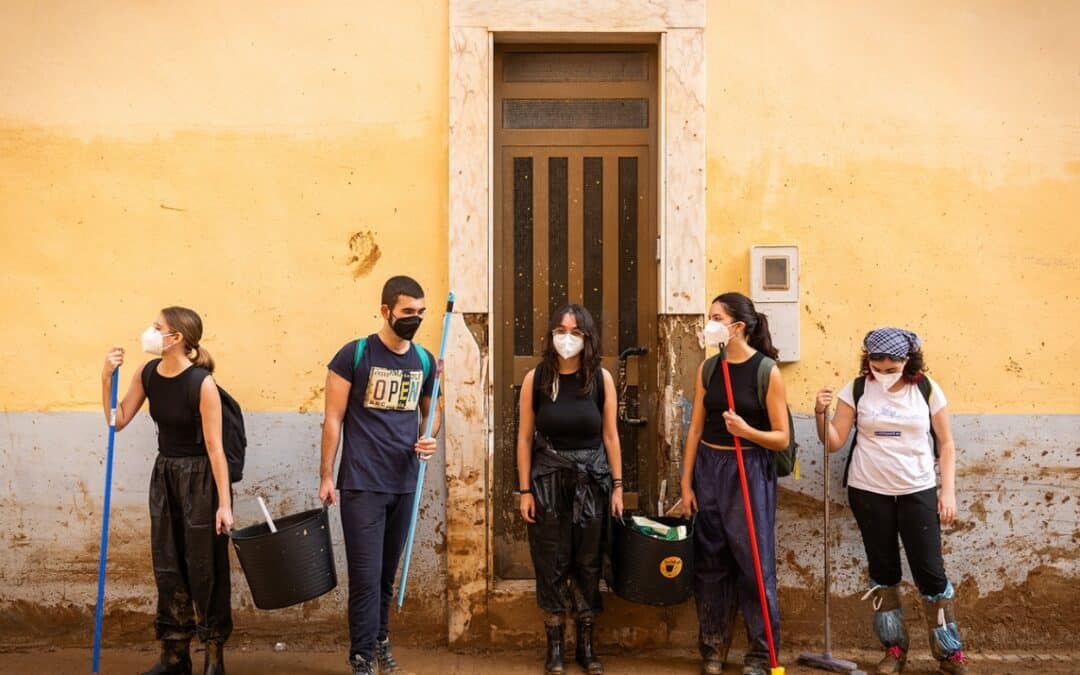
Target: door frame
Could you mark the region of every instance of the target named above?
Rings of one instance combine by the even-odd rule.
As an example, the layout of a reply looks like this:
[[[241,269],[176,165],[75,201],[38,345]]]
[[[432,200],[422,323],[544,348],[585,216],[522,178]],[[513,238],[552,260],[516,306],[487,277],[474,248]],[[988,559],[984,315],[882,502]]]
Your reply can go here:
[[[494,388],[491,355],[493,287],[493,59],[495,42],[570,43],[654,43],[658,45],[659,77],[656,201],[661,246],[657,285],[659,320],[668,315],[700,317],[705,307],[705,0],[628,0],[622,3],[586,6],[554,0],[525,4],[451,0],[449,39],[449,157],[448,213],[449,285],[458,297],[446,356],[446,556],[447,640],[452,647],[488,643],[492,634],[488,606],[519,590],[500,589],[493,576],[491,499],[494,441]],[[678,391],[673,391],[663,366],[659,386],[661,416],[655,427],[667,436],[682,417]]]

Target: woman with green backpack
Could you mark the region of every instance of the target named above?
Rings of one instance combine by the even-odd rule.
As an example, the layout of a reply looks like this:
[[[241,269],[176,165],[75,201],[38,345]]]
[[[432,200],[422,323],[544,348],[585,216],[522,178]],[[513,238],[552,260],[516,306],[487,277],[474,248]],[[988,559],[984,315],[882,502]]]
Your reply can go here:
[[[873,599],[873,629],[886,651],[876,673],[901,673],[907,661],[908,642],[900,593],[901,567],[898,540],[903,542],[913,577],[923,598],[932,651],[942,673],[966,673],[966,661],[953,609],[954,588],[945,573],[941,547],[941,524],[950,524],[956,516],[955,477],[955,450],[944,393],[926,374],[920,338],[911,331],[888,327],[869,332],[864,338],[859,375],[839,392],[837,412],[828,427],[830,449],[840,449],[854,427],[855,436],[844,473],[851,508],[861,533],[868,562],[871,588],[864,597]],[[827,410],[834,400],[831,388],[822,388],[817,395],[815,409],[818,437],[824,439]],[[940,493],[934,465],[938,456],[941,476]]]
[[[763,675],[769,672],[769,653],[735,450],[735,437],[740,437],[773,638],[778,649],[779,637],[775,544],[776,464],[774,456],[790,451],[791,430],[783,380],[775,363],[778,353],[771,340],[767,319],[745,295],[727,292],[714,298],[705,330],[706,345],[724,344],[731,377],[735,412],[730,412],[721,370],[714,356],[698,368],[691,419],[686,442],[681,489],[684,515],[697,514],[694,529],[695,561],[695,595],[699,624],[699,645],[705,674],[721,673],[731,641],[735,612],[741,608],[747,630],[749,649],[744,658],[744,675]]]

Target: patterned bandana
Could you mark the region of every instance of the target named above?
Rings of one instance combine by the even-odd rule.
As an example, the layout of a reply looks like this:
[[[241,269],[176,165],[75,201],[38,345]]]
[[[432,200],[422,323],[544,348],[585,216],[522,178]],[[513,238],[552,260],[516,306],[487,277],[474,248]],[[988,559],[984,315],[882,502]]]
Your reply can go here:
[[[865,336],[863,344],[869,354],[873,355],[882,354],[899,360],[908,358],[909,354],[921,348],[921,340],[915,333],[902,329],[890,327],[886,327],[871,331]]]

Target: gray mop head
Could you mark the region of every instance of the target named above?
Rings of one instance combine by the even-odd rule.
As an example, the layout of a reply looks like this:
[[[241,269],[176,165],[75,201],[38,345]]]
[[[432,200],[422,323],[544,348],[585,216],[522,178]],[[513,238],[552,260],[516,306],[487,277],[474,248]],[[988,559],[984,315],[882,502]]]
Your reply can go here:
[[[864,671],[861,671],[856,663],[849,661],[835,658],[830,654],[821,654],[804,652],[798,656],[798,662],[803,665],[822,670],[834,672],[851,673],[858,675],[866,675]]]

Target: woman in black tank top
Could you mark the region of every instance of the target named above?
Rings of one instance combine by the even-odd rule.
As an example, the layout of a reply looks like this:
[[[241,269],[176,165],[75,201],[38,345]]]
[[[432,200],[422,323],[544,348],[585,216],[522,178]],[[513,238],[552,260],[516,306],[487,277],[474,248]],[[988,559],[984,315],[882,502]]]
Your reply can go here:
[[[227,533],[233,525],[229,471],[222,445],[221,397],[211,375],[214,365],[209,353],[199,345],[202,334],[201,318],[194,311],[180,307],[165,308],[142,337],[144,351],[161,356],[144,364],[132,377],[130,387],[116,410],[115,429],[119,432],[131,422],[147,398],[158,429],[158,455],[150,480],[151,546],[158,596],[155,630],[162,645],[159,660],[144,675],[191,674],[190,640],[196,633],[206,644],[203,675],[224,675],[223,646],[232,631]],[[110,417],[110,392],[113,373],[124,361],[124,349],[116,346],[108,352],[102,375],[102,395],[106,418]]]
[[[686,441],[681,489],[684,515],[697,514],[694,530],[695,564],[695,595],[699,624],[699,641],[704,673],[721,673],[732,638],[735,612],[741,608],[749,638],[749,649],[744,658],[744,675],[762,675],[769,672],[769,655],[733,438],[740,437],[775,648],[779,651],[779,619],[777,602],[775,540],[776,479],[768,453],[788,448],[789,434],[785,390],[779,369],[764,358],[776,359],[777,353],[772,345],[766,317],[755,310],[751,301],[739,293],[726,293],[713,300],[706,332],[706,343],[725,341],[732,385],[735,413],[729,411],[721,364],[717,364],[708,382],[702,382],[703,366],[698,369],[692,415]],[[757,374],[763,365],[771,369],[764,406],[758,397]]]
[[[526,375],[521,388],[517,456],[521,514],[527,524],[531,555],[536,575],[538,604],[544,612],[548,649],[545,667],[548,673],[563,672],[564,614],[574,606],[577,627],[576,660],[588,673],[603,673],[603,668],[592,647],[594,617],[602,608],[599,586],[610,528],[609,515],[622,516],[621,454],[616,425],[617,397],[612,376],[600,366],[600,341],[593,318],[583,306],[571,304],[554,313],[542,363]]]

